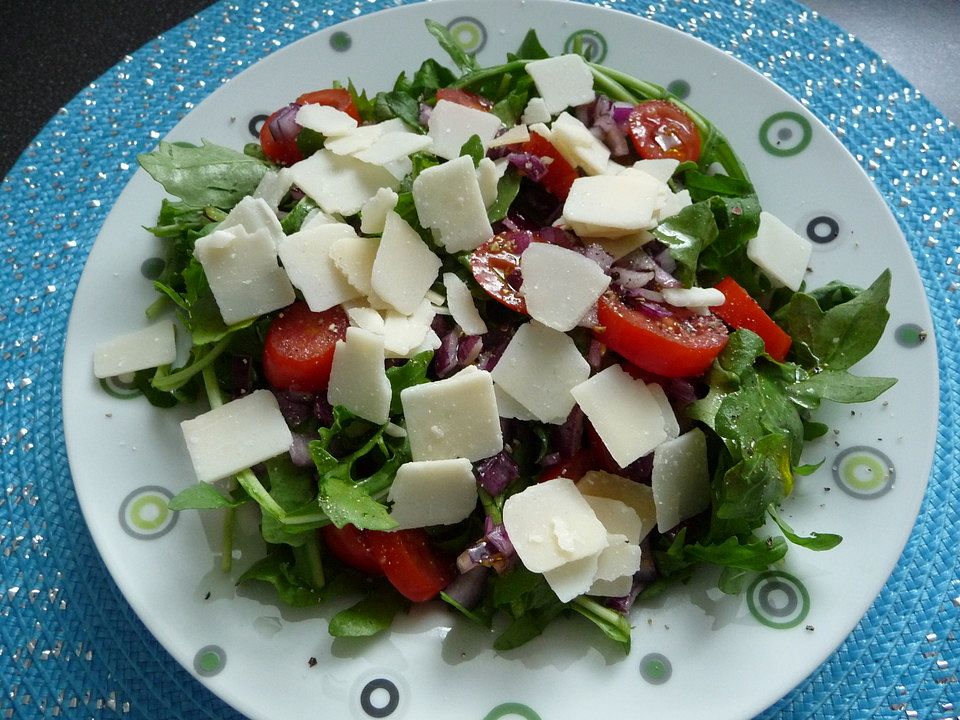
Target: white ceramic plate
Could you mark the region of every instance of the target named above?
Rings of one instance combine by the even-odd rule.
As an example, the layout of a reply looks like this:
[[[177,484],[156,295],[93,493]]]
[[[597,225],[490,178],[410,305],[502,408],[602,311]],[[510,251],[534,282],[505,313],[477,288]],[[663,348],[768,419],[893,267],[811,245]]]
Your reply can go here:
[[[837,140],[783,91],[727,55],[679,32],[624,14],[576,4],[536,1],[487,3],[455,0],[403,7],[358,19],[313,35],[269,57],[219,89],[174,129],[169,140],[208,140],[237,148],[251,140],[247,120],[271,111],[297,95],[347,78],[372,91],[387,88],[401,69],[413,71],[425,57],[444,57],[422,25],[425,17],[451,24],[461,42],[478,47],[482,64],[498,63],[535,26],[548,50],[558,54],[577,32],[611,66],[677,89],[689,88],[688,101],[725,131],[751,171],[763,204],[802,234],[818,236],[809,282],[815,287],[836,277],[865,286],[886,267],[893,268],[892,318],[879,350],[857,371],[901,379],[880,401],[864,406],[829,408],[822,417],[839,431],[809,446],[807,461],[827,460],[814,476],[801,481],[786,514],[797,530],[840,532],[846,540],[829,554],[792,548],[782,571],[755,577],[743,597],[726,597],[715,590],[710,572],[633,613],[633,651],[626,657],[581,619],[556,622],[541,639],[501,656],[491,651],[492,635],[441,607],[420,608],[399,620],[390,634],[366,641],[332,640],[325,629],[332,612],[277,609],[269,592],[236,591],[232,580],[259,556],[254,517],[241,532],[233,577],[218,572],[219,523],[214,515],[167,513],[163,501],[194,481],[177,422],[200,409],[155,410],[141,398],[123,401],[104,392],[91,375],[91,356],[95,343],[143,325],[142,309],[152,300],[152,288],[140,270],[160,253],[159,243],[140,228],[153,222],[163,193],[141,170],[123,192],[98,237],[78,289],[69,328],[64,369],[64,409],[68,451],[77,492],[98,549],[127,600],[166,649],[214,692],[252,718],[585,718],[642,710],[644,717],[746,718],[772,704],[817,667],[852,630],[882,586],[902,550],[919,507],[932,459],[938,397],[935,346],[917,341],[916,329],[931,327],[923,289],[904,240],[878,193]]]

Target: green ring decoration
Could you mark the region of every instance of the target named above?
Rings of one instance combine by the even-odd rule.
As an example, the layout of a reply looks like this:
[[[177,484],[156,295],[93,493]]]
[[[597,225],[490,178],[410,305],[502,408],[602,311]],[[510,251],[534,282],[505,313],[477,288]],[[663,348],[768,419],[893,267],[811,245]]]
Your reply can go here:
[[[568,37],[564,44],[564,53],[574,53],[578,40],[582,50],[581,54],[584,58],[592,62],[601,62],[605,59],[608,49],[608,44],[602,33],[592,29],[582,29],[575,32]]]
[[[485,27],[478,19],[467,16],[461,16],[454,19],[446,26],[452,35],[454,39],[464,52],[473,55],[480,52],[485,47],[487,40],[487,32]]]
[[[507,702],[496,706],[486,714],[482,720],[498,720],[513,715],[522,717],[525,720],[542,720],[540,715],[531,708],[523,704],[514,702]]]
[[[762,624],[774,629],[788,629],[798,626],[808,615],[811,603],[809,593],[801,581],[791,574],[781,571],[768,571],[757,576],[748,588],[747,595],[747,602],[750,613]],[[781,592],[786,596],[787,602],[784,606],[774,605],[771,601],[771,595],[775,592]]]
[[[208,645],[199,649],[194,657],[193,666],[196,673],[202,677],[211,677],[217,675],[222,671],[226,664],[227,657],[225,651],[220,646],[214,645]]]
[[[759,132],[759,141],[764,150],[777,157],[790,157],[798,154],[807,148],[812,140],[813,133],[812,126],[809,120],[799,113],[791,111],[784,111],[773,114],[762,123]],[[771,140],[770,131],[780,123],[792,123],[800,133],[800,139],[788,146],[781,145],[789,140],[793,140],[794,130],[785,125],[780,127],[777,139]]]
[[[672,664],[667,657],[659,653],[649,653],[642,658],[640,662],[640,669],[641,675],[649,684],[656,685],[661,685],[666,683],[672,676]]]
[[[888,493],[893,486],[895,479],[895,469],[889,458],[879,450],[865,446],[854,446],[844,450],[835,458],[832,469],[836,483],[846,493],[859,499],[874,499]]]
[[[175,524],[178,516],[176,512],[170,510],[168,504],[173,495],[168,489],[158,486],[146,486],[137,489],[127,495],[121,503],[119,511],[119,523],[126,534],[136,539],[155,539],[168,533]]]

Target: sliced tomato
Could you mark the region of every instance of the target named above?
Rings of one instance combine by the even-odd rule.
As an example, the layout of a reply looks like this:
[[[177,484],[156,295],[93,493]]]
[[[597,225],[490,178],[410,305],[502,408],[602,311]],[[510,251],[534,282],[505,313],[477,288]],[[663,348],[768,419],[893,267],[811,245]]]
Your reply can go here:
[[[260,130],[260,141],[262,149],[267,158],[276,163],[289,166],[303,159],[303,155],[297,145],[295,136],[279,139],[275,138],[270,129],[270,123],[279,113],[284,112],[287,108],[282,108],[269,116],[263,123]]]
[[[546,159],[547,172],[539,182],[545,189],[560,200],[565,200],[573,183],[579,176],[576,170],[547,139],[536,133],[531,133],[530,140],[520,145],[520,151],[529,153]]]
[[[439,88],[436,93],[436,101],[444,100],[474,109],[486,112],[490,111],[493,106],[493,102],[486,98],[474,93],[464,90],[456,88]]]
[[[372,551],[366,539],[366,531],[360,530],[350,523],[338,529],[335,525],[324,526],[320,531],[324,545],[335,557],[347,565],[370,575],[379,575],[383,574],[378,558]]]
[[[631,113],[627,122],[630,136],[636,152],[644,159],[672,158],[681,161],[698,161],[701,151],[701,139],[695,123],[683,110],[671,103],[659,100],[650,100],[639,103]]]
[[[296,101],[301,105],[314,104],[328,106],[332,107],[351,116],[359,123],[361,119],[359,112],[348,90],[341,88],[331,88],[305,93],[299,96]]]
[[[538,478],[538,482],[543,482],[560,477],[564,477],[576,481],[580,480],[587,472],[598,467],[592,449],[588,448],[581,448],[569,458],[561,461],[543,471]]]
[[[759,335],[764,342],[766,352],[777,361],[782,361],[786,356],[792,343],[790,335],[777,325],[773,320],[734,278],[728,276],[715,286],[724,294],[725,304],[711,308],[713,312],[733,328],[750,330]]]
[[[431,543],[426,533],[421,528],[388,532],[365,531],[365,539],[390,583],[404,596],[414,602],[424,602],[437,596],[455,577],[454,565],[441,556]]]
[[[508,231],[495,236],[475,249],[470,257],[471,272],[478,283],[489,295],[511,309],[521,313],[526,313],[525,301],[520,291],[520,256],[530,242],[538,241],[537,233]]]
[[[307,392],[317,392],[326,389],[329,380],[337,340],[344,339],[349,322],[346,314],[340,306],[318,313],[310,310],[306,303],[298,301],[281,311],[271,323],[266,336],[263,354],[263,365],[266,378],[274,388]]]
[[[654,317],[628,307],[612,292],[608,292],[598,301],[598,315],[599,327],[595,332],[598,339],[619,354],[642,369],[667,377],[683,377],[701,375],[727,343],[727,330],[722,321],[714,315],[700,315],[679,307],[668,317]]]

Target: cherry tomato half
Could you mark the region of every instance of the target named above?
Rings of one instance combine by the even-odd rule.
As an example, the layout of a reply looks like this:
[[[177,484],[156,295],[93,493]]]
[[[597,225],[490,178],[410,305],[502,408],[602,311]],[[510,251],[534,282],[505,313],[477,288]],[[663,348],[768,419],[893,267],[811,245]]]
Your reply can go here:
[[[583,447],[570,457],[559,462],[543,471],[538,478],[538,482],[543,482],[560,477],[568,478],[574,481],[578,481],[589,471],[597,468],[597,462],[591,448]]]
[[[579,176],[576,170],[547,139],[536,133],[531,133],[530,140],[520,145],[520,151],[529,153],[546,159],[547,172],[539,182],[546,190],[560,200],[565,200],[573,183]]]
[[[643,159],[673,158],[681,161],[698,161],[701,150],[701,139],[695,123],[686,113],[674,104],[659,100],[651,100],[639,103],[628,117],[629,134],[636,151]]]
[[[488,112],[493,108],[493,102],[486,98],[471,92],[456,88],[439,88],[436,93],[436,101],[444,100],[477,110]]]
[[[275,138],[269,124],[281,113],[287,111],[286,107],[278,110],[269,116],[262,124],[259,136],[262,150],[265,156],[275,163],[289,166],[303,159],[303,156],[296,143],[296,135],[284,138]]]
[[[383,575],[378,558],[372,551],[366,539],[365,531],[360,530],[350,523],[339,529],[334,525],[328,525],[321,528],[320,532],[325,547],[338,559],[347,565],[370,575]]]
[[[471,271],[476,281],[489,295],[509,308],[521,313],[526,313],[525,299],[519,291],[521,282],[520,269],[520,256],[530,242],[540,241],[537,233],[508,231],[495,236],[478,247],[470,256]]]
[[[359,112],[348,90],[341,88],[323,89],[302,94],[297,99],[297,103],[301,105],[314,104],[329,106],[341,111],[351,116],[359,123],[361,120]]]
[[[711,308],[713,312],[733,328],[751,330],[761,337],[764,342],[766,352],[777,361],[783,361],[789,351],[792,341],[790,335],[780,328],[760,306],[733,278],[728,276],[715,286],[725,295],[725,304]]]
[[[266,336],[263,354],[263,367],[267,379],[274,388],[308,392],[317,392],[326,388],[329,381],[336,341],[345,338],[349,320],[340,305],[319,313],[310,310],[306,303],[298,301],[281,311],[271,323]]]
[[[642,369],[667,377],[683,377],[701,375],[727,343],[727,331],[722,321],[714,315],[700,315],[682,308],[676,308],[670,316],[659,318],[628,308],[613,292],[608,292],[598,301],[598,314],[599,328],[595,331],[598,339],[619,354]]]
[[[389,532],[365,531],[365,538],[387,579],[404,596],[414,602],[423,602],[433,598],[455,578],[454,566],[440,555],[422,528]]]

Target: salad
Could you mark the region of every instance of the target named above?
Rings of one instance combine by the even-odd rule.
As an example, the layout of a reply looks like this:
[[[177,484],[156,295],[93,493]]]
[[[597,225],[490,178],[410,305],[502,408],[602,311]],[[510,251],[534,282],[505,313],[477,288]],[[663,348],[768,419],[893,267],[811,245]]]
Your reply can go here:
[[[810,291],[804,283],[811,245],[761,206],[745,167],[712,123],[662,88],[572,54],[550,57],[532,30],[503,64],[481,68],[438,22],[426,22],[456,71],[432,59],[373,97],[349,83],[305,93],[264,120],[258,142],[239,151],[210,144],[162,143],[139,163],[168,192],[151,233],[164,240],[168,251],[146,327],[97,346],[93,369],[106,388],[110,378],[126,378],[159,408],[205,400],[210,409],[181,424],[197,481],[170,500],[171,510],[214,510],[223,514],[222,570],[231,572],[233,537],[241,506],[255,506],[266,551],[237,581],[270,583],[283,603],[310,607],[349,595],[357,601],[330,619],[334,636],[368,636],[385,630],[412,603],[440,600],[477,623],[496,629],[495,649],[510,650],[536,637],[558,615],[579,614],[629,652],[631,607],[711,566],[723,592],[739,593],[748,577],[782,561],[791,544],[826,551],[842,540],[835,534],[793,530],[780,515],[780,505],[818,466],[800,461],[805,443],[830,431],[812,416],[823,400],[847,403],[872,401],[896,381],[848,372],[876,346],[886,324],[890,272],[863,290],[837,281]]]

